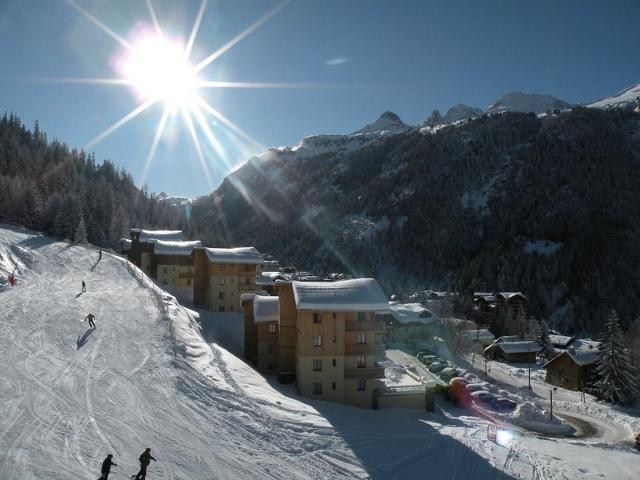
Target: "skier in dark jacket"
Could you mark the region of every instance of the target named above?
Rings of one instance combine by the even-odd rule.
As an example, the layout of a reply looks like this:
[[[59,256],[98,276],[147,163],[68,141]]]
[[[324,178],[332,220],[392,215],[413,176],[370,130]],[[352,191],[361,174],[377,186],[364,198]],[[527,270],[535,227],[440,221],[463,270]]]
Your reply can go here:
[[[101,469],[101,476],[99,480],[107,480],[109,475],[111,466],[117,466],[117,464],[112,461],[113,454],[108,454],[104,461],[103,461]]]
[[[95,318],[95,316],[91,313],[90,313],[85,317],[85,321],[87,321],[88,319],[89,325],[90,327],[95,329],[96,327],[94,322]]]
[[[139,459],[141,467],[137,475],[135,475],[135,480],[144,480],[146,477],[146,471],[147,467],[150,463],[150,459],[151,460],[157,461],[151,454],[151,448],[146,448],[144,452],[140,455]]]
[[[86,292],[86,284],[84,280],[83,279],[81,285],[82,287],[81,292]]]

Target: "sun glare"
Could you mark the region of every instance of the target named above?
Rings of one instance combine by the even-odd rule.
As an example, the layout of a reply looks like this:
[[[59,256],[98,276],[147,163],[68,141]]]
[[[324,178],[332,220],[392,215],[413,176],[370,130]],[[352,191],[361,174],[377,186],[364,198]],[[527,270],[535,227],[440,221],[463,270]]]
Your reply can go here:
[[[143,101],[149,100],[163,102],[171,111],[186,107],[191,108],[198,98],[196,88],[197,78],[194,68],[189,64],[184,52],[184,47],[154,33],[142,37],[127,51],[120,67],[124,78],[128,80]]]

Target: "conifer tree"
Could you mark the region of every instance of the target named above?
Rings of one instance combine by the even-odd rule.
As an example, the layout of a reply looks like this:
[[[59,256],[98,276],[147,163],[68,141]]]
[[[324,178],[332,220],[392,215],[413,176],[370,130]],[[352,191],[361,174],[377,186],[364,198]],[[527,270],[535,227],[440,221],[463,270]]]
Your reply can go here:
[[[609,402],[627,404],[632,402],[637,397],[638,389],[637,373],[632,366],[626,349],[622,330],[616,312],[612,310],[607,320],[601,346],[599,347],[600,357],[596,365],[594,386],[599,391],[600,397]]]
[[[549,332],[546,321],[544,320],[540,320],[536,341],[539,344],[541,349],[539,354],[543,359],[547,361],[552,359],[556,354],[556,353],[550,339]]]
[[[82,244],[87,244],[87,233],[83,215],[81,215],[77,227],[75,231],[74,238],[75,243]]]

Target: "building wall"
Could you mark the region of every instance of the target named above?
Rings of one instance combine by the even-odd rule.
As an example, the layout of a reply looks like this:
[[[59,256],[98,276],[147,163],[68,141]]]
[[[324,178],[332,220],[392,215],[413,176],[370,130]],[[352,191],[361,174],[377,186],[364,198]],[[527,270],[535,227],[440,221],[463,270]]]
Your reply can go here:
[[[554,385],[573,390],[581,390],[588,377],[592,366],[587,366],[581,367],[571,360],[566,354],[557,359],[546,368],[545,382]]]
[[[402,408],[424,410],[426,409],[426,391],[421,393],[402,393],[391,395],[381,395],[377,397],[377,409],[390,408]]]
[[[278,347],[279,343],[278,338],[278,322],[262,322],[257,325],[257,362],[258,370],[264,373],[271,374],[277,373],[278,357]],[[268,330],[271,325],[274,330],[273,334]]]
[[[256,290],[255,278],[258,271],[256,264],[212,263],[208,261],[205,251],[201,250],[202,254],[196,256],[196,266],[194,279],[197,287],[194,291],[194,301],[198,304],[205,304],[209,310],[216,312],[224,311],[242,312],[240,296],[243,293],[252,292]],[[206,261],[206,267],[200,264]],[[206,275],[207,279],[202,278]]]
[[[160,257],[155,259],[155,277],[160,285],[165,285],[184,288],[193,288],[193,268],[191,265],[191,256],[184,256],[180,259],[172,258],[177,256],[169,256],[165,255],[161,256],[155,255],[155,257]]]
[[[363,378],[365,387],[365,390],[359,390],[359,385],[358,378],[345,378],[345,387],[344,402],[345,404],[362,408],[373,408],[373,398],[374,390],[382,387],[382,383],[379,379],[367,378]]]
[[[246,300],[241,303],[244,311],[244,354],[245,358],[254,364],[257,364],[258,358],[257,326],[254,321],[254,304],[253,299],[249,300]]]
[[[296,324],[297,322],[297,314],[292,284],[276,284],[276,293],[279,298],[280,315],[279,330],[279,349],[278,374],[281,380],[291,380],[295,374],[296,370],[296,354],[297,332]]]
[[[319,355],[315,356],[299,356],[296,360],[296,384],[299,392],[302,396],[340,403],[344,403],[344,357],[340,355],[334,355],[328,356]],[[322,371],[313,371],[313,360],[322,360]],[[322,386],[322,394],[314,394],[314,383],[320,383]],[[335,367],[333,362],[335,359]]]
[[[389,340],[392,342],[403,343],[409,340],[426,340],[430,337],[428,325],[420,324],[403,324],[396,322],[389,327]]]

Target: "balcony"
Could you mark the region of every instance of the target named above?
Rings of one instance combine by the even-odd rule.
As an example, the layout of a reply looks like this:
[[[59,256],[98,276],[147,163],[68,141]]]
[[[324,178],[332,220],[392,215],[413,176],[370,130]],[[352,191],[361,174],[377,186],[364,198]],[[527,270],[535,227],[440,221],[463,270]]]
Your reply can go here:
[[[345,331],[350,332],[373,332],[384,333],[385,331],[384,321],[380,320],[368,320],[364,321],[354,320],[347,320],[345,323]]]
[[[384,378],[385,374],[384,367],[375,366],[377,367],[363,368],[345,368],[344,375],[345,378]]]
[[[244,284],[238,284],[238,291],[242,293],[243,292],[253,292],[260,289],[254,284],[248,284],[250,285]]]
[[[181,272],[178,274],[178,278],[184,279],[185,278],[192,278],[194,277],[194,273],[192,272]]]
[[[345,354],[365,354],[380,355],[384,355],[385,349],[383,344],[372,344],[345,344]]]

